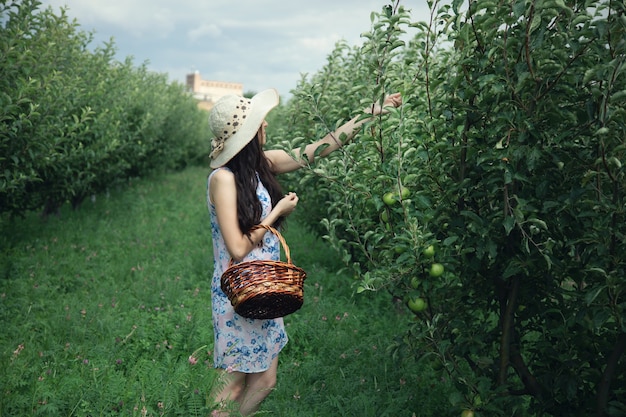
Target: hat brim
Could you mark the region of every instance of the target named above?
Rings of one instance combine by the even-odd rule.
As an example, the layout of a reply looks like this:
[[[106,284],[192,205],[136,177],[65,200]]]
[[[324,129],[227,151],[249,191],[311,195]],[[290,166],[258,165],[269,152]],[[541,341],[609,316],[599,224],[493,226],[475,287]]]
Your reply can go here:
[[[210,163],[210,168],[217,168],[224,165],[242,150],[256,135],[261,125],[270,111],[279,104],[279,95],[276,89],[268,89],[259,93],[252,97],[248,116],[243,124],[235,134],[225,140],[229,143]]]

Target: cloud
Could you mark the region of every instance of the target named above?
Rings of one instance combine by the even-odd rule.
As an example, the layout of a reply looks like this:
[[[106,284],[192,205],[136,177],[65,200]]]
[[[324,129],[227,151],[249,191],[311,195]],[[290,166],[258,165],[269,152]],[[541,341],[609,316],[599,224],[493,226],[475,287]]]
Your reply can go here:
[[[203,24],[193,29],[188,31],[188,38],[193,41],[195,41],[206,37],[211,38],[215,38],[219,37],[222,33],[220,27],[214,24]]]
[[[269,87],[275,87],[285,94],[296,86],[302,72],[313,73],[322,68],[337,42],[343,40],[352,45],[361,43],[360,34],[370,29],[370,15],[372,11],[380,11],[386,0],[317,0],[313,2],[286,2],[282,0],[239,0],[235,2],[211,0],[88,0],[42,0],[43,7],[52,6],[55,11],[66,4],[70,18],[76,18],[84,30],[95,31],[95,42],[103,42],[113,37],[118,50],[118,60],[132,55],[139,63],[149,62],[148,69],[168,73],[171,80],[184,82],[186,74],[198,70],[205,79],[244,83],[245,91],[257,91]],[[411,5],[403,1],[409,7],[427,11],[427,5]]]
[[[134,0],[92,0],[88,1],[66,0],[43,0],[42,4],[51,6],[57,10],[62,7],[67,7],[70,16],[75,17],[81,25],[88,29],[104,24],[116,28],[135,37],[151,36],[161,38],[168,36],[175,28],[175,22],[171,18],[173,11],[172,6],[162,2],[146,2]]]
[[[336,34],[332,34],[324,37],[305,37],[297,39],[297,45],[307,50],[315,51],[321,53],[327,53],[332,50],[334,46],[337,42],[341,40],[340,36]]]

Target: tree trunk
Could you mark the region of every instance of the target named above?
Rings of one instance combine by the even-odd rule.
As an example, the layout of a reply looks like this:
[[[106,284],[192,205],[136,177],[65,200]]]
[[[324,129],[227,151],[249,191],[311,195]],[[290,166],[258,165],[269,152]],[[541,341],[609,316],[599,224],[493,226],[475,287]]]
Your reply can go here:
[[[618,337],[612,352],[607,361],[605,369],[598,385],[597,398],[597,404],[596,417],[605,417],[610,391],[610,386],[617,366],[621,356],[626,349],[626,333],[621,333]]]

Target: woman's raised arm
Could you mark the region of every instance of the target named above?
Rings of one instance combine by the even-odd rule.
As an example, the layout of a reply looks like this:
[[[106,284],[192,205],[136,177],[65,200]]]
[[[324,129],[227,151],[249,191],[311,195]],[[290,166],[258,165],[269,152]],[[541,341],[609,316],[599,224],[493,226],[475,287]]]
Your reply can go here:
[[[302,148],[298,148],[293,151],[295,158],[283,150],[269,150],[265,151],[265,155],[270,161],[273,170],[277,173],[291,172],[309,164],[314,162],[316,150],[322,146],[326,146],[319,155],[323,157],[338,149],[353,138],[359,127],[369,119],[356,116],[341,126],[336,130],[328,134],[323,138]],[[385,112],[385,107],[399,107],[402,103],[402,98],[400,93],[396,93],[387,97],[384,101],[382,107],[375,103],[371,108],[365,109],[365,113],[370,113],[374,116]]]

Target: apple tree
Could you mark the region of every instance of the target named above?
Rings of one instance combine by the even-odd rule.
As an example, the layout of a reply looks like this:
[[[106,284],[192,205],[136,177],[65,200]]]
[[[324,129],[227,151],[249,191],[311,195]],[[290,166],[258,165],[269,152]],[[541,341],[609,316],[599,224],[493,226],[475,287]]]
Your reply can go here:
[[[93,35],[82,30],[77,21],[69,19],[64,8],[57,13],[50,6],[43,9],[39,0],[1,0],[0,8],[0,215],[22,215],[31,210],[41,210],[46,214],[54,213],[68,201],[76,208],[88,197],[124,184],[131,178],[150,175],[155,172],[182,167],[206,156],[208,144],[208,127],[205,113],[199,109],[180,83],[169,83],[166,75],[149,71],[146,63],[137,66],[130,57],[121,62],[115,60],[116,48],[113,40],[98,46],[92,45]]]
[[[456,383],[457,391],[450,399],[453,407],[475,411],[476,415],[624,415],[626,411],[626,327],[624,320],[626,281],[626,177],[623,165],[626,158],[626,9],[622,1],[564,0],[457,0],[449,2],[430,1],[431,20],[413,23],[410,12],[395,1],[372,15],[372,25],[361,48],[339,44],[321,72],[303,79],[289,104],[282,111],[287,120],[284,137],[296,135],[290,145],[308,142],[354,114],[355,104],[365,105],[395,91],[402,91],[405,105],[368,122],[355,140],[331,157],[318,162],[290,183],[305,196],[307,216],[359,278],[356,291],[385,290],[412,309],[406,336],[397,348],[431,363]]]

